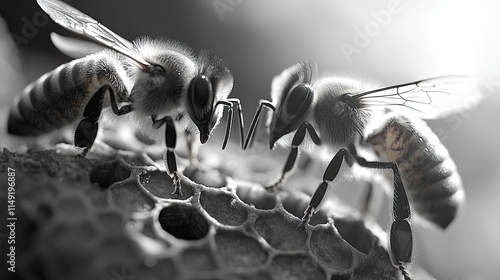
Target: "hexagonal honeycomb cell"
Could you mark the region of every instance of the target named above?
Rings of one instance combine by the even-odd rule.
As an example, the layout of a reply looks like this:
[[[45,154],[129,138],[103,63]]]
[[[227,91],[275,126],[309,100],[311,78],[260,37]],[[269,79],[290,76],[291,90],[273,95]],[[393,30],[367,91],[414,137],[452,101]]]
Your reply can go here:
[[[303,211],[310,197],[300,192],[288,190],[271,195],[259,184],[236,179],[226,175],[223,169],[210,182],[224,182],[224,186],[210,187],[182,176],[183,199],[171,199],[170,194],[173,190],[172,181],[164,172],[153,167],[130,164],[121,158],[81,159],[52,150],[42,151],[31,150],[24,154],[16,154],[4,149],[0,156],[2,172],[0,180],[6,180],[6,166],[16,169],[19,230],[19,237],[33,242],[18,247],[18,261],[19,275],[25,279],[175,279],[399,279],[399,273],[391,264],[387,250],[381,244],[379,235],[366,226],[355,211],[343,205],[328,207],[328,201],[305,230],[297,228]],[[211,173],[208,168],[199,174],[190,169],[190,176]],[[342,212],[331,210],[340,207]]]

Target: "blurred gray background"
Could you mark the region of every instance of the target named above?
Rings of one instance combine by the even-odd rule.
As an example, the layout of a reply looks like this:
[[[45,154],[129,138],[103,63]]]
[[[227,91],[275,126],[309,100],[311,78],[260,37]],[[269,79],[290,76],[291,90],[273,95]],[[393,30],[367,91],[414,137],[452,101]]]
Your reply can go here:
[[[467,202],[465,209],[446,232],[414,226],[417,241],[416,260],[438,279],[500,279],[500,239],[500,163],[498,122],[500,113],[500,3],[493,1],[394,1],[382,0],[350,1],[252,0],[166,1],[70,0],[70,4],[90,15],[120,35],[131,40],[142,35],[172,37],[199,48],[206,48],[222,57],[236,78],[232,95],[241,99],[248,125],[260,98],[269,98],[270,84],[273,77],[287,67],[306,58],[317,62],[321,71],[354,71],[370,76],[388,85],[441,75],[460,73],[477,75],[482,80],[484,101],[475,108],[452,118],[429,123],[448,148],[460,171],[466,188]],[[13,149],[16,143],[4,134],[7,109],[11,101],[29,83],[44,73],[71,59],[59,53],[50,42],[49,35],[52,31],[68,34],[45,16],[34,1],[21,0],[0,2],[0,15],[6,23],[0,25],[0,112],[1,146]],[[352,190],[339,186],[335,193],[346,198],[352,197]]]

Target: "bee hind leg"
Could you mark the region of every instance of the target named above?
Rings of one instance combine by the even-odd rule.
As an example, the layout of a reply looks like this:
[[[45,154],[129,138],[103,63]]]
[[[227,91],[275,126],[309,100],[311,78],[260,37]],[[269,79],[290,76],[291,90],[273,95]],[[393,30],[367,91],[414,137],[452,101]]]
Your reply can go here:
[[[340,149],[330,162],[323,176],[323,181],[318,187],[312,197],[301,221],[298,227],[303,229],[309,222],[310,218],[318,209],[326,193],[329,183],[335,179],[340,169],[343,160],[345,159],[349,166],[352,166],[354,160],[363,167],[379,169],[392,169],[394,178],[393,213],[393,219],[390,232],[390,252],[393,265],[399,269],[406,280],[411,279],[404,266],[404,263],[410,263],[412,255],[413,243],[412,231],[409,222],[411,213],[409,203],[397,165],[390,162],[369,162],[363,158],[358,156],[353,156],[352,153],[344,149]]]
[[[387,162],[367,162],[363,157],[356,156],[356,161],[363,167],[379,169],[392,169],[393,173],[394,181],[393,208],[393,219],[390,231],[390,246],[391,260],[393,261],[393,265],[399,269],[406,280],[411,279],[404,266],[404,263],[411,263],[413,244],[413,239],[412,232],[409,220],[411,216],[410,208],[406,192],[397,166],[395,163]]]
[[[101,115],[104,93],[109,92],[110,96],[111,106],[114,113],[118,115],[122,115],[130,112],[132,109],[130,105],[125,105],[118,109],[112,88],[109,86],[103,86],[96,92],[87,104],[83,113],[83,117],[76,129],[74,139],[75,146],[83,148],[83,152],[77,157],[85,157],[88,152],[94,143],[96,138],[99,126],[98,121]]]

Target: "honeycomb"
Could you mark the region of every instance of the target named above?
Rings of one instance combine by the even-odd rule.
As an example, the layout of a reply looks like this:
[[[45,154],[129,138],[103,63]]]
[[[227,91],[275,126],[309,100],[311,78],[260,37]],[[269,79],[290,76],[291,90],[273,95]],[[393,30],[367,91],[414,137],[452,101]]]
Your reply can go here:
[[[290,190],[271,195],[259,184],[236,179],[228,175],[226,170],[213,170],[186,167],[183,171],[183,199],[171,199],[170,194],[173,190],[172,181],[165,172],[143,164],[132,157],[119,156],[84,159],[55,150],[29,150],[24,154],[13,153],[4,148],[0,156],[0,181],[6,182],[6,167],[16,168],[17,240],[26,240],[17,245],[17,274],[23,279],[101,279],[105,280],[164,279],[400,279],[399,273],[391,264],[389,256],[381,241],[385,237],[382,230],[361,220],[359,214],[339,201],[329,200],[314,217],[306,230],[296,228],[310,197],[306,194]],[[1,192],[3,202],[7,193]]]

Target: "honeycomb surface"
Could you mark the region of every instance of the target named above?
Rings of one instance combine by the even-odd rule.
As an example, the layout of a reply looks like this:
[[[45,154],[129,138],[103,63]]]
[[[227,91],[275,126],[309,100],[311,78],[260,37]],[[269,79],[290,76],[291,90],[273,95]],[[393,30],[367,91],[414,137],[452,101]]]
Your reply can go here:
[[[24,279],[103,279],[107,280],[142,279],[398,279],[398,273],[392,266],[388,255],[375,231],[369,229],[354,211],[338,202],[327,204],[313,218],[312,225],[305,229],[296,229],[309,198],[305,193],[290,191],[269,194],[258,184],[237,180],[221,172],[191,168],[183,171],[195,181],[186,177],[182,179],[183,199],[171,199],[172,182],[165,172],[121,157],[92,159],[82,159],[52,150],[41,151],[31,150],[21,155],[4,149],[0,156],[1,182],[6,182],[6,167],[16,168],[17,190],[18,240],[26,240],[17,246],[18,275]]]

